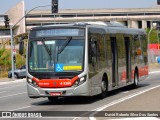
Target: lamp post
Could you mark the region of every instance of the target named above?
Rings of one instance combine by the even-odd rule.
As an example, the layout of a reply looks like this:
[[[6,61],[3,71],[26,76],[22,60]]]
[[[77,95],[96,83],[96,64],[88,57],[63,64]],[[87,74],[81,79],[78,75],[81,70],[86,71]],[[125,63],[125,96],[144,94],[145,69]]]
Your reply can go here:
[[[19,18],[19,22],[18,20],[14,25],[10,25],[10,29],[11,39],[11,54],[12,68],[12,81],[14,78],[14,62],[13,57],[13,55],[14,57],[13,52],[15,48],[14,47],[13,34],[13,29],[22,19],[26,17],[26,15],[27,15],[32,11],[38,8],[51,6],[53,5],[45,5],[43,6],[39,6],[35,7],[27,12],[20,20]]]

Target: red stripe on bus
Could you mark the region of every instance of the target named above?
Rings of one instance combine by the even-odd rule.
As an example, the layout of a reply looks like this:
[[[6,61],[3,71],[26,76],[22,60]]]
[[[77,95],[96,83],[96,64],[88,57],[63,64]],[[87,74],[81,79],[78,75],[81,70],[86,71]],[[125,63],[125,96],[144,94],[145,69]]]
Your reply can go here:
[[[31,79],[33,80],[37,83],[39,87],[44,88],[58,88],[71,87],[74,83],[75,81],[79,79],[77,75],[76,77],[75,77],[71,79],[42,79],[40,80],[34,77],[34,78]]]

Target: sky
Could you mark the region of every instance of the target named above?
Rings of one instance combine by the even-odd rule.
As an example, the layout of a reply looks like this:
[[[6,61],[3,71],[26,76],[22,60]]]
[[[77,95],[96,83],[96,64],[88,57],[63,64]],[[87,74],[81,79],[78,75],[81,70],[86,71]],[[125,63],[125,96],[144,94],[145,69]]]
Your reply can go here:
[[[142,8],[153,7],[157,5],[157,0],[59,0],[59,9],[89,9],[106,8]],[[26,10],[29,10],[37,6],[45,5],[49,5],[51,4],[51,0],[24,0],[25,2],[25,6]],[[0,14],[4,14],[7,11],[13,6],[17,4],[17,3],[21,1],[22,0],[0,0]]]

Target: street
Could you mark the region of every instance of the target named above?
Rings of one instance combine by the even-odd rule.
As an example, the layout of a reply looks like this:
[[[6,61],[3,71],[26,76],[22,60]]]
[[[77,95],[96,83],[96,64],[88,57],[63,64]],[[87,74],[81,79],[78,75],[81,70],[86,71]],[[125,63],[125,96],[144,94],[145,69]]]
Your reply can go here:
[[[145,80],[139,83],[139,87],[135,89],[128,87],[123,88],[113,91],[109,92],[106,97],[107,98],[101,99],[100,100],[97,96],[91,97],[75,97],[59,98],[59,100],[54,102],[49,102],[47,98],[32,99],[28,98],[27,92],[26,83],[25,79],[21,80],[17,80],[13,82],[7,83],[0,82],[0,105],[1,106],[0,111],[32,111],[58,111],[59,115],[58,115],[54,117],[53,115],[51,119],[62,119],[66,118],[64,114],[67,113],[68,115],[67,119],[81,119],[84,117],[88,117],[85,119],[92,119],[88,116],[91,116],[97,119],[101,119],[99,118],[94,117],[94,116],[99,113],[96,111],[160,111],[160,93],[159,95],[160,87],[160,80],[159,76],[160,72],[152,72],[149,77]],[[66,112],[68,111],[73,111],[71,112]],[[95,111],[93,112],[91,114],[91,111]],[[42,116],[43,118],[43,113]]]

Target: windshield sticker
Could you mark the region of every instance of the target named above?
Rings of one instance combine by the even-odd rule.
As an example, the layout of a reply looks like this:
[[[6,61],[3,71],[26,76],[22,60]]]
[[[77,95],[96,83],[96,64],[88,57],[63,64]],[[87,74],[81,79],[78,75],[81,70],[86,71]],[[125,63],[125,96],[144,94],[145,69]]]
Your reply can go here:
[[[82,70],[82,66],[78,66],[77,64],[77,66],[73,65],[75,66],[71,66],[67,65],[67,66],[63,64],[56,64],[56,72],[70,71],[73,70]]]
[[[55,41],[45,41],[45,44],[55,44]]]
[[[67,70],[65,71],[70,70],[82,70],[82,66],[65,66],[64,65],[63,70]]]
[[[61,64],[56,64],[56,72],[62,72],[63,70],[63,66],[65,65]]]
[[[37,45],[42,45],[43,44],[42,41],[37,41]]]

